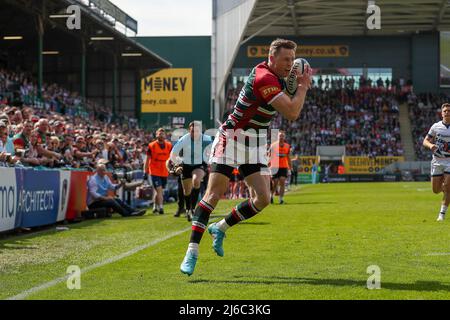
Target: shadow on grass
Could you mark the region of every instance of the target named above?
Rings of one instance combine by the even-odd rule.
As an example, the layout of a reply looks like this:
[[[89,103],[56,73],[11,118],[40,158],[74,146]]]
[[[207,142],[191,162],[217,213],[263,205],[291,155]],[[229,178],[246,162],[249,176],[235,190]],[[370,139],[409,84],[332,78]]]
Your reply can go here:
[[[240,225],[238,226],[251,225],[269,225],[272,223],[266,222],[242,222],[238,224]]]
[[[305,285],[328,286],[342,287],[367,288],[367,282],[362,280],[342,279],[323,279],[294,277],[279,277],[276,276],[272,277],[259,277],[259,279],[252,279],[244,280],[246,279],[228,280],[209,280],[205,279],[189,280],[190,283],[226,284],[261,285],[275,285],[279,284],[298,285]],[[431,292],[440,291],[450,291],[450,285],[441,283],[437,281],[417,281],[414,283],[399,283],[385,282],[381,281],[381,289],[408,291],[427,291]]]
[[[337,204],[337,202],[317,201],[319,202],[294,202],[288,201],[290,202],[286,202],[279,206],[301,205],[307,205],[324,204]],[[278,203],[274,203],[275,205],[279,205]]]

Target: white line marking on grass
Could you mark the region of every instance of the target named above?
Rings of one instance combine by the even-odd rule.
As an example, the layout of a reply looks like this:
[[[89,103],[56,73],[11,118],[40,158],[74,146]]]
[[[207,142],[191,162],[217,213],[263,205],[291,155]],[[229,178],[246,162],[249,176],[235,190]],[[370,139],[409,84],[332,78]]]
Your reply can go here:
[[[428,256],[445,256],[450,255],[450,252],[443,252],[441,253],[437,252],[435,253],[430,253],[425,255]]]
[[[138,253],[138,252],[158,244],[164,241],[179,235],[187,231],[191,230],[191,227],[179,231],[173,232],[161,238],[152,241],[146,244],[137,247],[131,250],[116,256],[107,259],[82,269],[80,273],[86,273],[94,269],[113,263],[132,255]],[[33,294],[43,290],[47,289],[65,281],[69,278],[70,274],[60,277],[55,279],[37,286],[30,289],[26,290],[19,294],[8,298],[5,300],[22,300]],[[217,219],[211,219],[212,221]]]

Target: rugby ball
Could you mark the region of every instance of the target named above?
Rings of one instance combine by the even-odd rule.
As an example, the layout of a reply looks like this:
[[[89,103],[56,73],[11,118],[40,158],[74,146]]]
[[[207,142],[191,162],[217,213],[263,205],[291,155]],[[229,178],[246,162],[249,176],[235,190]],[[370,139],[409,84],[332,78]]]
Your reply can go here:
[[[306,67],[306,65],[310,65],[306,59],[302,58],[297,58],[294,62],[294,63],[286,79],[286,92],[290,95],[294,95],[297,89],[297,71],[299,70],[302,75],[305,71]]]

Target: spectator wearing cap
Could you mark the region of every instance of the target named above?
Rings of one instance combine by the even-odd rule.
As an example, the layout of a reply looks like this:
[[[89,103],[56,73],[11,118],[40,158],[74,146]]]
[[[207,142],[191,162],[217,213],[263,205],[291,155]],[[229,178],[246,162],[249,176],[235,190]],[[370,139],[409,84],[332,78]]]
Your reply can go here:
[[[43,118],[37,122],[37,127],[39,135],[39,144],[46,144],[47,142],[47,136],[49,125],[49,123],[47,119]]]
[[[36,130],[32,130],[31,134],[30,135],[30,139],[28,149],[24,150],[23,154],[20,159],[21,163],[26,165],[33,166],[38,166],[42,163],[41,162],[39,158],[38,147],[38,142],[39,134]]]
[[[8,115],[6,113],[2,113],[1,115],[0,113],[0,121],[4,122],[5,124],[9,126],[10,125],[10,121]]]
[[[63,141],[63,139],[65,131],[64,123],[58,120],[54,122],[54,129],[53,133],[55,137],[56,136],[61,140],[59,141]]]
[[[75,140],[75,144],[73,150],[74,159],[80,162],[80,164],[86,165],[90,165],[95,156],[93,152],[89,152],[86,148],[86,142],[83,136],[77,136]]]
[[[29,147],[29,143],[31,132],[32,132],[34,127],[32,122],[30,121],[26,121],[23,125],[22,131],[14,136],[13,138],[13,142],[16,149],[28,149]]]
[[[113,138],[108,144],[108,151],[109,149],[108,159],[112,166],[114,166],[118,165],[121,160],[122,160],[120,152],[117,145],[118,141],[118,139],[117,138]]]
[[[115,198],[108,195],[108,191],[115,191],[120,188],[122,184],[113,184],[110,179],[106,174],[106,168],[104,162],[98,161],[96,167],[96,173],[89,178],[88,185],[87,205],[90,210],[101,208],[106,208],[111,209],[125,217],[132,216],[140,216],[145,214],[146,210],[137,210],[129,206],[118,198]]]
[[[73,136],[69,134],[65,134],[63,138],[63,141],[60,146],[60,149],[62,153],[64,162],[68,165],[73,165],[74,163],[74,154],[73,149],[74,151],[73,144]]]

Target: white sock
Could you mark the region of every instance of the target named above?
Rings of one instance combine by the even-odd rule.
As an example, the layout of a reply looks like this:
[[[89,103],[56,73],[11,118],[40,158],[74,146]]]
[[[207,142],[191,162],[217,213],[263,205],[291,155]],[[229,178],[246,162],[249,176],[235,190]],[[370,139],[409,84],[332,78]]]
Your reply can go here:
[[[225,219],[223,219],[218,222],[217,221],[217,226],[222,232],[226,232],[226,231],[230,226],[226,223]]]
[[[161,204],[162,205],[158,205],[158,206],[160,210],[163,209],[163,205]]]
[[[279,199],[281,201],[283,201],[283,196],[280,196]]]
[[[447,211],[448,207],[444,205],[441,205],[440,213],[441,213],[445,214]]]
[[[198,256],[199,248],[199,244],[197,243],[189,243],[188,248],[188,252],[190,251],[196,255]]]

